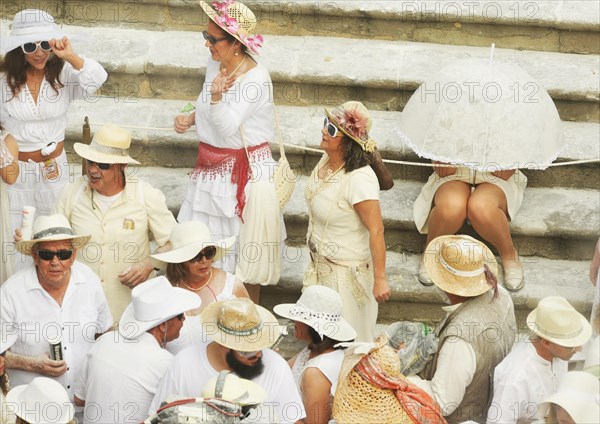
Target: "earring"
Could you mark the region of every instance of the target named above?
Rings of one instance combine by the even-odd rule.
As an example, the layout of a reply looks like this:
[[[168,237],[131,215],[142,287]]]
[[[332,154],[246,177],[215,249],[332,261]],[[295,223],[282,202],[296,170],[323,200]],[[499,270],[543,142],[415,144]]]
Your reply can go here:
[[[236,51],[234,54],[235,56],[239,56],[239,52]]]

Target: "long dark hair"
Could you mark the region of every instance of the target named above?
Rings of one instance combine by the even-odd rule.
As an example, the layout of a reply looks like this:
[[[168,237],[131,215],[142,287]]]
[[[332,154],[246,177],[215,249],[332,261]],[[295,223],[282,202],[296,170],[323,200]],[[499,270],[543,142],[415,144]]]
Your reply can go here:
[[[166,276],[169,281],[172,285],[178,284],[187,278],[188,273],[184,263],[168,263],[166,269]]]
[[[312,341],[308,344],[308,349],[312,352],[319,354],[324,352],[331,348],[336,349],[339,349],[334,346],[341,342],[335,340],[324,335],[322,339],[320,335],[311,327],[307,323],[306,327],[309,335]]]
[[[7,52],[0,64],[0,72],[5,74],[7,83],[11,91],[13,98],[17,96],[26,82],[27,76],[26,72],[30,67],[25,58],[25,55],[20,47]],[[45,77],[56,93],[58,94],[58,90],[64,86],[60,80],[60,73],[64,65],[64,60],[52,54],[48,60],[45,67]]]
[[[345,162],[344,169],[347,173],[371,164],[371,161],[368,154],[363,150],[361,146],[349,137],[344,135],[340,147],[343,158]]]

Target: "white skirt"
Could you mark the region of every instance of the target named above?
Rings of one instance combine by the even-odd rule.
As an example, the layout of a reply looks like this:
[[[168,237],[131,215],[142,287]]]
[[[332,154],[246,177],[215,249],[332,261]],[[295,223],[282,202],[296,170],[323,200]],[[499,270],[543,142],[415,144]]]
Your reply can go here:
[[[508,208],[509,219],[512,219],[518,211],[522,203],[524,190],[527,184],[527,178],[519,169],[507,181],[494,176],[489,172],[476,171],[466,167],[458,167],[455,174],[442,178],[438,176],[435,172],[431,175],[423,187],[419,196],[415,201],[413,208],[413,218],[418,231],[422,234],[427,234],[429,216],[433,203],[436,192],[440,186],[449,181],[462,181],[471,184],[475,186],[482,183],[490,183],[500,188],[504,193],[506,197]]]

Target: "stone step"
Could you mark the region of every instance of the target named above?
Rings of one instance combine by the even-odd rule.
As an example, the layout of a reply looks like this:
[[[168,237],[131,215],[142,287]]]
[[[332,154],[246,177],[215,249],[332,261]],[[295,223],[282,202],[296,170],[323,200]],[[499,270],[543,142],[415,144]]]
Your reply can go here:
[[[76,101],[69,110],[69,125],[67,133],[68,150],[72,152],[71,143],[81,139],[81,125],[86,114],[90,119],[93,131],[106,122],[113,122],[131,129],[134,139],[132,154],[145,166],[180,167],[194,167],[197,153],[197,138],[194,130],[181,135],[172,130],[173,118],[186,102],[179,100],[147,99],[134,99],[130,102],[116,102],[110,98],[98,98],[93,101]],[[284,143],[291,145],[319,148],[320,130],[323,120],[323,108],[318,106],[278,106],[277,113]],[[544,171],[524,170],[528,178],[528,187],[556,187],[597,188],[600,180],[600,165],[596,164],[552,167]],[[401,116],[401,112],[373,111],[373,135],[384,158],[422,162],[410,149],[399,140],[396,132]],[[600,147],[598,140],[600,125],[595,123],[563,122],[567,146],[559,157],[560,161],[600,159]],[[286,147],[286,155],[298,174],[309,174],[320,157],[317,153]],[[394,178],[424,182],[432,172],[431,168],[405,165],[388,165]],[[272,144],[273,150],[278,155],[278,145]]]
[[[525,192],[522,207],[511,225],[511,233],[520,254],[527,258],[543,257],[572,260],[591,259],[600,226],[600,197],[597,190],[546,188],[528,188]],[[422,252],[426,236],[419,234],[416,230],[412,216],[412,206],[421,188],[421,183],[397,180],[392,190],[381,193],[381,208],[386,231],[386,242],[389,251],[409,253]],[[169,207],[176,216],[182,202],[188,178],[187,173],[190,169],[175,169],[144,167],[131,168],[136,176],[147,181],[165,193]],[[308,219],[306,204],[304,198],[304,189],[308,176],[299,178],[292,196],[284,211],[289,246],[304,245]],[[463,232],[474,233],[469,227],[465,227]]]
[[[338,104],[349,99],[361,99],[369,108],[384,110],[401,110],[417,87],[429,76],[458,59],[471,57],[488,58],[490,48],[440,45],[399,41],[365,40],[328,37],[316,37],[270,36],[265,46],[261,60],[270,71],[274,82],[276,103],[289,105]],[[209,53],[199,32],[155,31],[93,27],[67,27],[65,31],[80,36],[80,41],[74,40],[76,51],[99,60],[111,75],[101,91],[105,95],[114,97],[116,101],[129,101],[141,97],[180,99],[195,99],[200,91]],[[600,61],[598,55],[585,55],[496,49],[496,60],[515,62],[532,75],[549,93],[555,102],[563,120],[600,122],[600,80],[598,76]],[[3,21],[0,36],[8,31],[7,21]],[[102,43],[90,42],[102,39]],[[357,61],[357,52],[362,52]]]
[[[254,0],[246,2],[258,18],[258,31],[264,34],[334,36],[339,37],[426,42],[459,45],[488,46],[494,42],[501,48],[600,54],[600,38],[598,30],[600,16],[596,1],[574,1],[540,0],[533,2],[501,2],[488,0],[476,2],[443,2],[428,0],[415,2],[346,0],[338,2],[301,0],[293,2],[283,2],[279,0]],[[78,0],[44,1],[44,9],[65,23],[86,26],[103,26],[126,27],[164,31],[169,30],[199,31],[205,29],[208,20],[196,1],[184,0],[103,0],[92,2],[83,2]],[[39,7],[39,1],[6,2],[1,14],[9,20],[18,11],[26,7]]]

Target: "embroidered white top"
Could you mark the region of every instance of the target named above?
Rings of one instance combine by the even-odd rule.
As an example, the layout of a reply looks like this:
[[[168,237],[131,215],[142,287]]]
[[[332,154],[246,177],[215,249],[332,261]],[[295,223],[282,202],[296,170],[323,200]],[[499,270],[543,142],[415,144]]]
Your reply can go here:
[[[67,111],[70,103],[77,99],[87,99],[107,80],[107,73],[97,61],[84,57],[84,66],[78,72],[66,61],[58,78],[64,86],[56,92],[45,78],[41,84],[37,104],[26,84],[14,98],[4,74],[0,74],[0,124],[7,132],[12,134],[18,143],[20,152],[30,152],[39,150],[52,142],[59,142],[64,140],[67,123]]]

